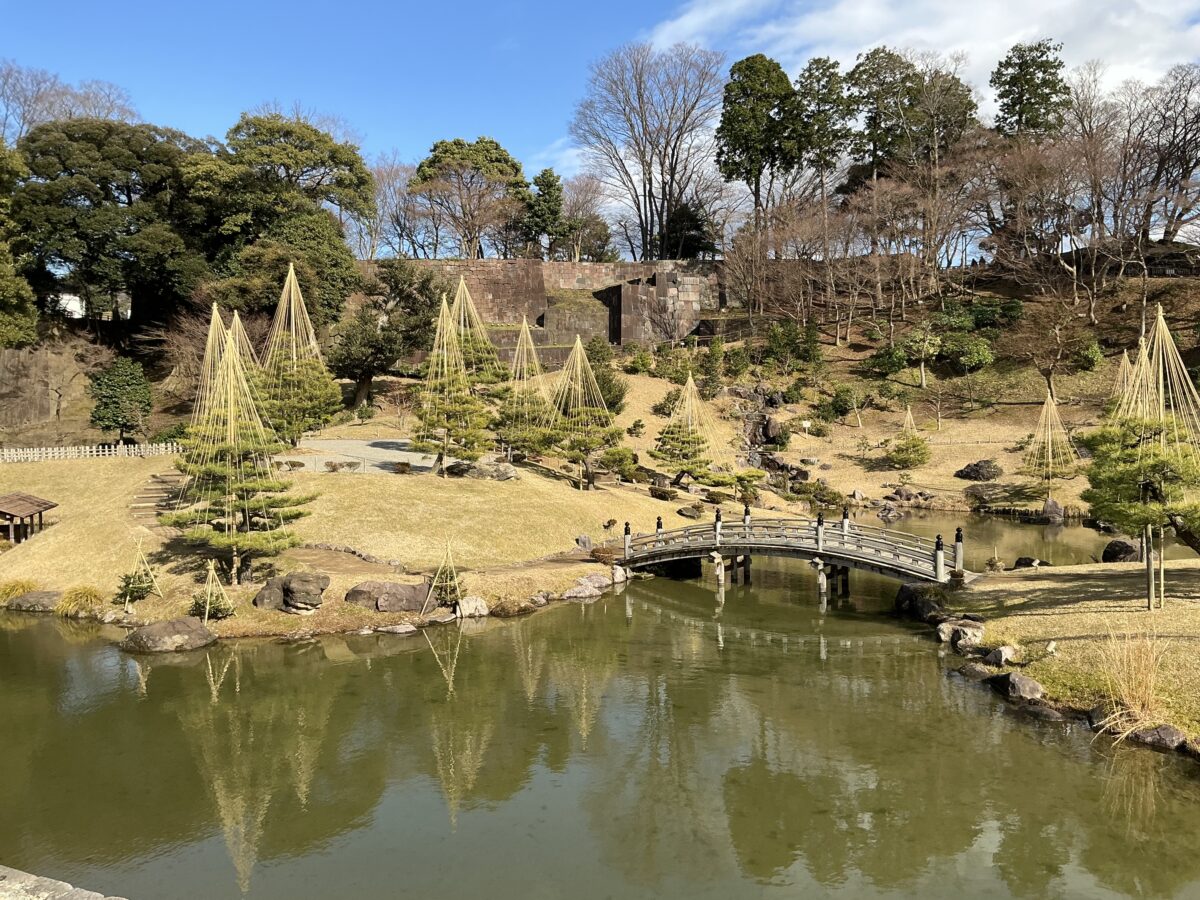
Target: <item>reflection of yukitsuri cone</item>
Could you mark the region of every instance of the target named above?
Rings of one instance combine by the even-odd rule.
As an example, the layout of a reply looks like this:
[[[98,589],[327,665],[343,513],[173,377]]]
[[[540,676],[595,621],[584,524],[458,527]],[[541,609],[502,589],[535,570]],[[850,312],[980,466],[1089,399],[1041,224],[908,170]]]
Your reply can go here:
[[[290,263],[282,292],[276,308],[263,359],[263,368],[270,372],[284,366],[294,367],[300,360],[321,360],[319,347],[293,267]]]
[[[551,424],[560,421],[577,423],[580,427],[593,426],[606,427],[611,420],[605,402],[579,336],[577,334],[574,346],[555,384],[551,397]]]
[[[447,696],[453,695],[455,688],[455,679],[458,661],[464,633],[460,624],[454,629],[457,633],[455,638],[449,638],[445,627],[438,630],[439,641],[442,645],[440,651],[429,636],[429,628],[422,629],[422,633],[426,640],[447,686]]]
[[[1111,819],[1124,822],[1126,837],[1135,840],[1143,839],[1152,831],[1162,794],[1162,770],[1152,754],[1143,754],[1135,749],[1117,747],[1109,759],[1104,779],[1103,794],[1104,805]]]
[[[138,696],[145,698],[148,693],[148,678],[151,671],[151,666],[135,656],[133,660],[136,674]]]
[[[317,767],[333,705],[333,693],[327,690],[317,690],[315,699],[308,693],[296,713],[297,735],[288,757],[292,763],[295,793],[302,808],[306,809],[311,786]]]
[[[224,661],[219,663],[214,667],[212,657],[214,651],[208,651],[206,655],[206,675],[210,691],[211,703],[215,705],[220,701],[220,692],[237,651],[225,655]]]
[[[1025,468],[1049,483],[1052,479],[1062,476],[1072,469],[1078,460],[1078,453],[1066,431],[1058,414],[1056,405],[1051,394],[1047,392],[1037,427],[1024,459]]]
[[[458,813],[463,801],[474,787],[491,741],[494,729],[493,725],[489,723],[477,728],[461,724],[454,714],[453,707],[447,706],[446,712],[433,717],[430,730],[437,774],[446,801],[452,831],[456,830]]]
[[[526,628],[522,625],[512,628],[513,645],[518,672],[528,704],[532,704],[537,694],[545,664],[545,640],[531,641]]]
[[[610,663],[568,658],[554,658],[550,665],[551,680],[565,695],[566,702],[573,714],[582,749],[587,749],[589,739],[599,715],[604,691],[613,675],[614,666]]]

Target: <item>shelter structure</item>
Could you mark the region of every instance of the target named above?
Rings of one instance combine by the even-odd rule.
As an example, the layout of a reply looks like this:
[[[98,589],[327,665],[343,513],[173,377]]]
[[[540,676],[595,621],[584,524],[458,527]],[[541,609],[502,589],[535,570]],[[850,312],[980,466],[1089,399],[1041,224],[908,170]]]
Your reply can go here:
[[[0,530],[7,528],[7,539],[14,544],[24,541],[44,528],[44,512],[56,508],[59,504],[28,494],[15,492],[0,496]]]

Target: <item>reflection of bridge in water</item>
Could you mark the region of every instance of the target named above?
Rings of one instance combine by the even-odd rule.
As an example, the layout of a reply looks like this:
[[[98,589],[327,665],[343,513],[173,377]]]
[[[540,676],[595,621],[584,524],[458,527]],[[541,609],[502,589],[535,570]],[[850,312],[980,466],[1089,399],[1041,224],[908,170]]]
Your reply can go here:
[[[753,555],[781,556],[810,560],[817,569],[823,586],[827,567],[834,576],[848,577],[848,568],[870,571],[906,581],[917,580],[943,583],[949,580],[951,570],[964,571],[963,529],[958,528],[950,561],[940,534],[933,541],[890,529],[862,525],[852,522],[846,509],[840,522],[829,525],[820,513],[815,520],[795,518],[752,519],[748,509],[741,522],[723,523],[719,509],[712,524],[693,525],[666,531],[660,527],[652,534],[632,534],[628,522],[625,527],[623,565],[634,569],[689,560],[714,559],[721,579],[727,558],[734,563],[734,581],[740,564],[749,578],[749,563]]]

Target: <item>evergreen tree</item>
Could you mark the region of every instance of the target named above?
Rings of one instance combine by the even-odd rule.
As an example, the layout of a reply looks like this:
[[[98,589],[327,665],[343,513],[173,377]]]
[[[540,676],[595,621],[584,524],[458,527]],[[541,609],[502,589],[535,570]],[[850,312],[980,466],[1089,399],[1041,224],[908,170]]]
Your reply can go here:
[[[6,148],[0,139],[0,347],[17,346],[33,343],[37,337],[37,313],[34,303],[34,294],[28,282],[17,272],[15,262],[8,239],[12,226],[9,214],[11,205],[10,198],[18,179],[24,170],[19,154]]]
[[[560,177],[552,169],[548,168],[538,173],[532,180],[534,190],[529,199],[525,225],[531,248],[535,248],[539,256],[544,253],[549,258],[553,258],[555,246],[567,235],[567,227],[563,217],[564,192]],[[546,242],[544,248],[542,242],[543,236]]]
[[[780,63],[762,54],[756,54],[738,61],[731,67],[729,81],[725,84],[721,118],[716,134],[718,167],[726,181],[740,181],[746,185],[753,199],[755,232],[761,231],[763,213],[776,171],[784,165],[782,114],[793,93],[792,86]]]
[[[497,437],[506,446],[527,455],[536,455],[546,452],[553,446],[555,433],[544,424],[551,418],[551,407],[538,392],[527,392],[522,395],[510,394],[500,405],[495,426]]]
[[[117,431],[121,442],[125,440],[127,433],[144,431],[151,411],[152,401],[150,385],[144,374],[141,364],[124,357],[118,357],[110,364],[92,376],[89,392],[95,402],[90,418],[91,425],[104,431]]]
[[[595,474],[594,467],[596,454],[614,448],[621,442],[623,433],[620,428],[612,426],[612,416],[603,409],[582,407],[571,411],[560,418],[554,432],[554,443],[568,460],[581,464],[583,469],[584,485],[589,488],[594,485]]]
[[[684,420],[676,419],[668,423],[659,434],[655,448],[650,451],[652,457],[662,462],[665,469],[676,474],[675,482],[680,485],[684,478],[689,476],[694,479],[700,479],[707,473],[712,464],[707,440],[697,428],[691,427]]]
[[[613,365],[614,354],[611,345],[603,335],[596,335],[587,342],[584,348],[602,398],[608,411],[615,416],[623,410],[629,387],[628,381],[616,371]]]
[[[413,444],[414,449],[424,452],[437,452],[436,467],[444,473],[444,463],[448,454],[466,460],[477,460],[489,443],[488,427],[491,417],[485,404],[464,384],[449,382],[439,386],[427,387],[418,416],[422,426],[420,439]]]
[[[1045,39],[1032,43],[1019,43],[1013,46],[991,74],[990,85],[996,90],[998,107],[995,129],[1007,136],[1052,134],[1061,129],[1066,108],[1070,100],[1070,90],[1063,77],[1064,62],[1059,54],[1063,45]]]
[[[255,373],[254,379],[261,402],[263,417],[280,438],[295,447],[305,432],[317,429],[328,423],[342,407],[342,391],[320,359],[298,359],[293,361],[281,361],[270,369]]]

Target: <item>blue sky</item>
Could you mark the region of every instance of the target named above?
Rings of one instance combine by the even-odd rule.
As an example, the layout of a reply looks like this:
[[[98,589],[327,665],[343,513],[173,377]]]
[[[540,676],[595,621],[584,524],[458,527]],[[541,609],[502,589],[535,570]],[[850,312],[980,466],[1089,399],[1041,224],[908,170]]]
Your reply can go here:
[[[856,53],[876,44],[966,54],[965,73],[982,89],[994,62],[1012,42],[1050,35],[1062,41],[1068,64],[1106,58],[1112,80],[1154,77],[1172,63],[1195,59],[1200,50],[1200,0],[977,0],[969,5],[958,0],[685,0],[673,4],[611,0],[603,3],[521,2],[387,3],[367,0],[352,4],[211,0],[201,3],[64,0],[53,7],[17,0],[0,0],[5,28],[0,38],[0,56],[57,72],[69,82],[98,77],[126,87],[144,119],[199,135],[222,135],[242,110],[271,100],[340,115],[358,132],[368,156],[392,149],[414,162],[439,138],[493,136],[523,161],[529,174],[550,163],[569,174],[576,162],[567,142],[567,123],[586,82],[588,62],[622,43],[645,38],[663,44],[685,39],[728,52],[731,60],[759,50],[775,56],[793,73],[810,54],[829,54],[850,64]]]

